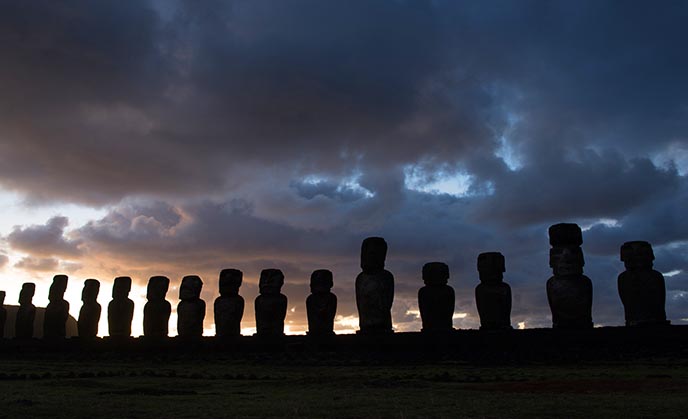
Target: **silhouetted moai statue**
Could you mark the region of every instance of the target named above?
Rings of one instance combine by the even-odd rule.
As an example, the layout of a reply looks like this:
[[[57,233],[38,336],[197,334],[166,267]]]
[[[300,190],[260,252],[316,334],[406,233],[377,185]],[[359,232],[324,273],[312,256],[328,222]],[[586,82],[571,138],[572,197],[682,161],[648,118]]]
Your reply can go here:
[[[235,269],[224,269],[220,272],[219,281],[219,288],[220,296],[214,301],[214,316],[216,327],[216,336],[220,337],[235,336],[241,336],[241,322],[244,310],[244,300],[238,293],[242,283],[243,275],[242,271]]]
[[[149,279],[147,290],[147,302],[144,307],[144,313],[143,328],[145,337],[167,337],[169,320],[171,312],[171,305],[165,298],[167,292],[169,288],[169,278],[162,276],[154,276]]]
[[[553,270],[554,275],[547,282],[547,295],[552,314],[553,328],[593,328],[592,315],[592,282],[587,276],[583,275],[584,257],[580,246],[583,242],[581,228],[577,224],[560,223],[549,227],[550,248],[550,266]]]
[[[650,243],[643,241],[631,241],[623,244],[620,251],[620,256],[625,266],[626,270],[618,276],[618,291],[624,307],[626,326],[640,326],[663,325],[669,324],[666,318],[665,305],[666,294],[664,277],[661,273],[653,269],[654,254]]]
[[[511,287],[503,281],[503,274],[505,271],[505,260],[503,255],[498,252],[487,252],[479,254],[477,262],[477,267],[481,283],[475,289],[476,303],[481,322],[480,329],[489,330],[512,329],[510,316],[512,305]]]
[[[449,277],[449,269],[447,264],[440,262],[431,262],[424,265],[422,271],[422,278],[425,284],[418,292],[418,301],[420,313],[422,321],[422,332],[445,332],[453,330],[453,316],[455,305],[455,294],[454,290],[451,286],[447,285]]]
[[[206,305],[204,301],[200,299],[203,284],[201,278],[195,275],[184,276],[181,284],[179,298],[181,300],[177,307],[178,323],[177,321],[178,336],[184,338],[192,338],[201,337],[203,333],[203,323],[205,315]]]
[[[69,314],[69,303],[64,298],[64,294],[66,290],[68,279],[67,275],[55,275],[49,291],[49,303],[46,307],[44,321],[44,338],[64,338],[66,335],[66,324]]]
[[[19,296],[19,306],[15,322],[15,336],[18,338],[32,338],[34,331],[34,323],[36,311],[36,307],[31,303],[35,293],[35,283],[23,283]]]
[[[0,339],[4,338],[4,333],[5,325],[7,317],[7,311],[4,307],[4,302],[6,295],[5,291],[0,291]]]
[[[287,297],[280,292],[284,282],[284,276],[281,270],[277,269],[266,269],[261,272],[259,283],[259,288],[260,294],[255,301],[255,314],[257,335],[262,336],[282,336],[284,333],[284,321],[286,316],[287,306]]]
[[[96,337],[101,313],[101,306],[97,301],[97,297],[99,293],[100,285],[99,281],[92,279],[87,279],[84,283],[84,287],[82,291],[82,298],[83,304],[80,310],[77,324],[79,337],[86,338],[92,338]]]
[[[359,317],[360,334],[377,334],[392,333],[391,309],[394,296],[394,278],[391,272],[384,269],[387,250],[387,244],[382,237],[369,237],[363,241],[361,249],[361,266],[362,272],[356,277],[356,300]]]
[[[115,277],[112,292],[112,299],[108,306],[108,322],[109,336],[114,337],[131,337],[131,327],[134,309],[134,302],[128,297],[131,290],[132,280],[129,276]]]
[[[333,286],[333,280],[332,271],[322,269],[313,271],[310,281],[311,295],[308,296],[306,301],[308,324],[308,335],[319,336],[334,335],[334,319],[336,314],[337,304],[337,296],[330,291]]]

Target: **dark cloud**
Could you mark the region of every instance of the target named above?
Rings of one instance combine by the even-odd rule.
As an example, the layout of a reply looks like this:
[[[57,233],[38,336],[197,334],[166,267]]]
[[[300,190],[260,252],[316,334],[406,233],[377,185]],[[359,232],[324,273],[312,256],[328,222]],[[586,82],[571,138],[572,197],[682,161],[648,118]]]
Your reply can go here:
[[[80,246],[82,242],[77,239],[72,240],[65,236],[65,228],[68,224],[68,218],[63,216],[55,216],[48,220],[45,225],[34,225],[26,227],[15,227],[11,233],[7,236],[7,241],[11,248],[18,251],[41,256],[53,256],[78,257],[81,253]]]
[[[59,265],[59,260],[52,258],[40,258],[24,257],[13,266],[17,268],[23,269],[28,271],[47,272],[54,272],[58,269]]]
[[[8,256],[4,254],[0,254],[0,269],[4,268],[7,264],[8,264],[9,260]]]

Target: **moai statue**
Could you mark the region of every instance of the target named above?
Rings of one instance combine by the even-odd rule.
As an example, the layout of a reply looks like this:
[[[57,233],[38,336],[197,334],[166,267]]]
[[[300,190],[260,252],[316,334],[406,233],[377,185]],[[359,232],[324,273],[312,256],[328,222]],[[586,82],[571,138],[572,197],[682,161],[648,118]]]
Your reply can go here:
[[[31,303],[35,293],[35,283],[23,283],[19,296],[19,306],[16,317],[15,324],[15,337],[24,339],[27,338],[32,338],[34,333],[34,323],[36,311],[36,307]]]
[[[282,336],[284,333],[284,321],[286,316],[287,306],[287,297],[280,292],[284,282],[284,276],[281,270],[277,269],[266,269],[261,272],[259,283],[259,290],[260,294],[255,301],[255,313],[257,336]]]
[[[592,328],[592,299],[593,293],[591,280],[583,274],[584,258],[581,246],[583,241],[580,227],[576,224],[560,223],[549,227],[550,248],[550,265],[554,274],[547,282],[547,295],[552,314],[553,328]]]
[[[475,289],[475,293],[476,303],[481,322],[480,330],[491,330],[512,329],[510,316],[512,305],[511,287],[503,281],[503,274],[505,271],[505,258],[500,252],[488,252],[479,254],[477,262],[477,267],[479,274],[480,283]]]
[[[455,294],[454,290],[451,286],[447,285],[449,277],[449,269],[447,264],[440,262],[431,262],[424,265],[422,269],[422,278],[425,284],[418,292],[418,299],[419,309],[422,321],[422,332],[445,332],[453,330],[453,316],[455,305]]]
[[[145,337],[168,337],[168,325],[171,312],[171,304],[165,299],[169,286],[169,278],[162,276],[154,276],[149,279],[147,290],[147,302],[144,307],[144,311],[143,328]]]
[[[224,269],[220,272],[219,279],[219,288],[220,296],[214,301],[214,316],[216,327],[216,336],[220,337],[237,336],[241,336],[241,322],[244,311],[244,300],[239,294],[239,289],[242,283],[243,275],[242,271],[235,269]]]
[[[67,275],[55,275],[49,291],[49,303],[46,307],[44,321],[44,338],[64,338],[66,335],[66,324],[69,314],[69,303],[64,298],[64,294],[66,290],[68,279]]]
[[[82,293],[82,298],[83,304],[79,314],[77,326],[78,326],[78,335],[82,338],[92,338],[96,337],[101,313],[101,306],[97,301],[97,297],[99,293],[100,285],[100,281],[93,279],[87,279],[84,283],[84,287]]]
[[[203,323],[205,315],[206,305],[204,301],[200,299],[201,292],[203,283],[200,277],[195,275],[184,276],[181,284],[179,298],[181,300],[177,307],[178,323],[177,322],[178,335],[182,338],[194,338],[201,337],[203,333]]]
[[[330,291],[333,286],[333,276],[331,271],[323,269],[313,271],[310,282],[311,295],[308,296],[306,301],[308,324],[308,330],[307,334],[313,336],[321,336],[334,335],[334,322],[337,306],[337,296]]]
[[[134,309],[134,302],[128,297],[131,290],[132,280],[129,276],[115,277],[112,292],[112,299],[108,306],[108,332],[110,337],[131,337],[131,327]]]
[[[624,263],[626,270],[618,276],[618,291],[624,307],[626,326],[648,326],[669,324],[666,318],[665,305],[666,294],[664,277],[661,273],[653,269],[654,254],[650,243],[643,241],[631,241],[623,244],[620,251],[620,258]]]
[[[356,300],[359,317],[359,323],[360,329],[358,333],[365,334],[384,334],[393,332],[392,326],[391,311],[394,295],[394,278],[391,272],[384,269],[387,250],[387,244],[382,237],[369,237],[363,241],[361,249],[361,266],[362,272],[357,276],[355,285],[356,291]]]
[[[6,324],[7,315],[7,311],[4,307],[4,301],[6,296],[6,292],[4,291],[0,291],[0,339],[4,338],[5,322]]]

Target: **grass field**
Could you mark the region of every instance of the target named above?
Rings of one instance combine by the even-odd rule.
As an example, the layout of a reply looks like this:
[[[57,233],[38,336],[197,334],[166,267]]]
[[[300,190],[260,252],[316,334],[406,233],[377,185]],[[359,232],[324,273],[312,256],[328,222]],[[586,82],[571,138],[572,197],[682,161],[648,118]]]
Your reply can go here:
[[[162,417],[275,417],[539,417],[686,417],[688,410],[688,365],[687,361],[655,360],[636,361],[632,364],[611,363],[556,366],[531,364],[526,366],[478,366],[446,361],[432,364],[390,365],[321,359],[317,361],[266,359],[223,359],[213,357],[199,360],[185,359],[163,360],[149,359],[80,361],[68,360],[4,360],[0,369],[0,417],[128,417],[139,418]]]

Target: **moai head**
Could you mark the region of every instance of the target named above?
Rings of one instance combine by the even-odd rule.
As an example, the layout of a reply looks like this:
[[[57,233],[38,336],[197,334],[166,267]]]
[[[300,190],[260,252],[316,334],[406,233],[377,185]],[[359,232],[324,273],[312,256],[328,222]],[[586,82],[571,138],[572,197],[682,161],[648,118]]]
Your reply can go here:
[[[125,276],[115,277],[112,292],[112,299],[127,299],[129,294],[131,290],[132,281],[131,277]]]
[[[645,241],[630,241],[625,243],[621,246],[620,253],[620,258],[624,263],[627,270],[635,270],[652,269],[654,259],[655,259],[652,247],[650,243]]]
[[[170,279],[164,276],[154,276],[149,279],[147,287],[147,298],[149,301],[158,300],[165,300],[166,294],[168,292]]]
[[[382,237],[368,237],[362,242],[361,251],[361,269],[366,273],[375,273],[384,270],[387,250],[387,243]]]
[[[221,296],[233,296],[238,294],[243,278],[243,274],[241,270],[233,269],[224,269],[220,272],[219,281],[219,291]]]
[[[63,300],[67,285],[68,279],[67,275],[60,274],[53,277],[53,281],[50,287],[49,292],[49,301],[58,301]]]
[[[425,284],[430,286],[439,285],[445,285],[448,283],[449,273],[449,269],[447,264],[440,262],[431,262],[425,264],[422,269],[422,277]]]
[[[503,274],[505,271],[505,257],[499,252],[487,252],[479,254],[477,261],[477,267],[479,274],[480,281],[484,283],[492,284],[501,282],[503,279]]]
[[[554,246],[550,250],[549,264],[556,276],[562,276],[581,275],[583,272],[584,260],[583,253],[580,247],[582,243],[582,233],[580,228],[577,224],[563,223],[552,225],[549,229],[549,237],[551,246]]]
[[[19,305],[28,305],[32,304],[32,300],[34,296],[35,292],[35,283],[24,283],[20,292],[19,297]]]
[[[0,291],[0,306],[4,305],[4,301],[6,296],[6,292],[4,291]]]
[[[182,282],[180,288],[180,292],[179,296],[180,300],[195,300],[200,298],[203,283],[200,277],[196,275],[189,275],[183,277]]]
[[[100,283],[97,279],[87,279],[84,283],[84,287],[82,291],[82,302],[95,302],[99,293]]]
[[[280,294],[281,288],[284,283],[284,276],[281,270],[277,269],[265,269],[261,271],[259,283],[260,294],[267,295],[275,295]]]
[[[310,285],[311,293],[316,294],[328,294],[333,286],[333,276],[331,271],[323,269],[319,269],[314,271],[311,275],[310,281]]]

